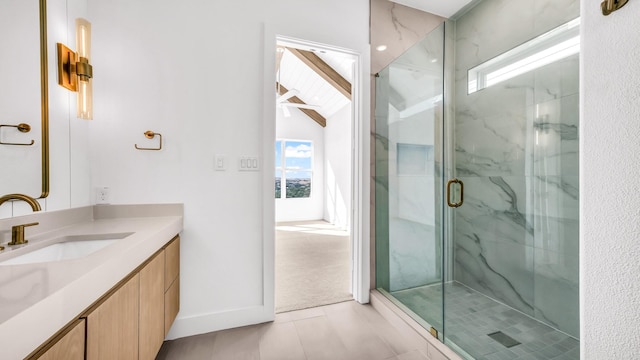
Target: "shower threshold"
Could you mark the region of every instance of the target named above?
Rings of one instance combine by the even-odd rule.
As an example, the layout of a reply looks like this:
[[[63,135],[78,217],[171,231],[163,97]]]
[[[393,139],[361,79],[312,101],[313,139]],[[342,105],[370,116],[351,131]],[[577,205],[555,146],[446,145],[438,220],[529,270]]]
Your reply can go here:
[[[546,359],[561,360],[579,360],[579,340],[484,295],[457,282],[445,283],[446,299],[445,332],[445,343],[466,359],[491,360],[497,359],[514,360]],[[393,303],[400,303],[403,310],[424,327],[431,326],[442,331],[442,284],[434,284],[420,287],[391,292]],[[386,296],[390,294],[383,291]]]

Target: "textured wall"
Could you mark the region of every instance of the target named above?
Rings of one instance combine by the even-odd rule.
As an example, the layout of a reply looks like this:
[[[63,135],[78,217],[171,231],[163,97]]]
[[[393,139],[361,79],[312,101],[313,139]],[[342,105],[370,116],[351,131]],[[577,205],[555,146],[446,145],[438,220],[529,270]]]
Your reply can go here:
[[[509,1],[485,0],[456,21],[456,73],[455,164],[457,177],[465,182],[465,205],[455,211],[455,279],[483,293],[572,335],[578,336],[578,133],[578,55],[573,56],[471,94],[467,94],[467,70],[580,15],[577,1],[519,0]]]
[[[622,9],[607,17],[601,15],[598,1],[582,0],[583,27],[582,32],[584,43],[582,54],[582,93],[581,160],[581,298],[582,319],[581,334],[584,359],[637,359],[640,346],[640,334],[638,327],[640,320],[640,221],[640,194],[637,190],[640,158],[640,65],[640,39],[637,26],[640,15],[640,1],[631,1]]]

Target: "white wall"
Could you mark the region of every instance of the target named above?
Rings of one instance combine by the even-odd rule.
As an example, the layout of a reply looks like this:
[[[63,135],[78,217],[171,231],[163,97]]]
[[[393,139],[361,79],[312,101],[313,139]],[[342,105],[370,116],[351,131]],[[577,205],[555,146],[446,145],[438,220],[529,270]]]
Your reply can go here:
[[[84,206],[89,204],[89,186],[90,178],[87,168],[88,162],[87,122],[75,119],[75,94],[57,85],[56,43],[60,42],[75,48],[75,18],[86,16],[86,0],[48,0],[47,5],[48,94],[49,106],[49,148],[50,170],[50,193],[46,199],[39,199],[42,209],[48,211],[68,208],[72,206]],[[15,157],[24,163],[19,167],[27,175],[15,176],[1,179],[2,185],[1,195],[18,192],[37,197],[41,192],[41,156],[40,73],[38,69],[33,77],[37,83],[35,88],[23,83],[23,89],[16,92],[25,91],[32,95],[20,100],[30,102],[29,106],[24,106],[8,117],[28,123],[32,126],[31,132],[12,139],[3,132],[3,138],[7,141],[22,141],[26,138],[35,140],[33,147],[2,146],[3,157],[0,161],[5,164],[4,156]],[[27,214],[33,211],[25,202],[4,203],[0,210],[0,218]],[[39,44],[34,44],[35,54],[27,54],[28,58],[36,57],[23,66],[39,68]],[[37,1],[30,10],[34,11],[31,17],[37,23],[38,17]],[[4,117],[0,110],[0,123],[13,123]],[[37,34],[30,34],[34,39],[39,38],[37,25],[32,30]],[[10,184],[9,180],[19,181],[22,185]],[[21,8],[16,7],[15,12],[21,12]],[[34,23],[25,23],[31,27]],[[9,31],[0,31],[4,35]],[[6,114],[7,108],[3,107]],[[7,164],[6,168],[12,167]]]
[[[0,33],[6,34],[0,42],[4,50],[0,54],[0,76],[2,80],[2,96],[0,96],[0,125],[17,125],[24,122],[31,126],[31,132],[22,133],[13,128],[1,127],[0,140],[9,143],[28,143],[34,139],[34,144],[27,146],[0,145],[0,169],[0,196],[11,193],[21,193],[36,197],[41,194],[41,154],[42,150],[41,131],[40,93],[41,85],[40,60],[39,10],[38,1],[3,1],[0,5]],[[20,54],[19,61],[22,71],[16,71],[16,54]],[[0,214],[11,206],[10,202],[0,208]],[[32,208],[28,207],[30,213]]]
[[[262,167],[269,173],[237,171],[237,157],[244,155],[261,157],[265,164],[273,164],[273,144],[263,143],[264,133],[275,138],[275,125],[269,120],[275,110],[274,76],[275,37],[265,40],[267,29],[279,34],[352,49],[362,54],[363,101],[368,98],[368,19],[368,1],[323,1],[251,0],[236,2],[193,0],[179,2],[169,1],[88,0],[89,18],[93,23],[94,117],[91,127],[93,185],[111,187],[112,203],[148,203],[181,202],[186,206],[181,258],[181,310],[169,336],[173,338],[265,321],[273,318],[273,268],[272,209],[262,205],[274,197],[268,190],[268,177],[273,182],[273,168]],[[147,129],[162,133],[164,141],[163,151],[137,151],[133,144],[149,145],[153,143],[142,135]],[[227,171],[213,171],[214,154],[226,154],[229,161]],[[360,161],[368,162],[368,153]],[[367,126],[361,132],[368,134]]]
[[[620,10],[606,17],[601,14],[599,1],[582,0],[581,93],[581,184],[580,188],[581,220],[581,275],[580,279],[581,299],[581,342],[583,359],[636,359],[640,348],[638,325],[640,321],[640,229],[640,194],[637,190],[640,159],[640,90],[640,80],[640,40],[638,36],[637,21],[640,16],[640,1],[630,1]]]
[[[276,126],[276,138],[287,140],[310,140],[313,144],[313,169],[311,195],[309,198],[280,199],[276,199],[276,222],[312,220],[318,220],[323,218],[324,180],[324,159],[325,139],[323,127],[310,118],[299,110],[294,108],[290,108],[291,117],[285,117],[281,109],[277,109]],[[284,183],[282,187],[284,194]]]
[[[324,152],[325,156],[325,187],[324,196],[323,219],[339,227],[349,229],[350,225],[351,209],[351,167],[352,163],[351,159],[352,113],[351,104],[349,104],[327,119],[327,125],[324,130],[325,146]]]

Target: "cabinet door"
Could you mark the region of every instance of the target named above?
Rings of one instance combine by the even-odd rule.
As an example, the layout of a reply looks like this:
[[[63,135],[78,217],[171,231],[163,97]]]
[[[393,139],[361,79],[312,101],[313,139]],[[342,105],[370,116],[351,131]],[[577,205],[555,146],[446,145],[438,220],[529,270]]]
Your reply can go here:
[[[61,338],[41,356],[37,359],[42,360],[84,360],[85,344],[85,319],[79,319],[72,327],[72,329]]]
[[[164,329],[164,289],[165,257],[164,250],[155,256],[140,272],[140,313],[139,336],[139,360],[154,359],[161,347],[165,336]]]
[[[108,360],[119,359],[123,360],[138,359],[139,292],[139,274],[136,274],[121,287],[112,294],[87,316],[87,360]]]

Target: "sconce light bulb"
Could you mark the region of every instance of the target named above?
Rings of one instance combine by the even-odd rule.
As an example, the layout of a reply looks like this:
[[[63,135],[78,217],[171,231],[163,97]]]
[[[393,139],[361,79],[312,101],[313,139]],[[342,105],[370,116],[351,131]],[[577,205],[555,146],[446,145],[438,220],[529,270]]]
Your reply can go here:
[[[78,69],[77,74],[78,89],[77,100],[77,114],[78,118],[88,120],[93,119],[92,90],[92,68],[90,64],[91,42],[91,23],[79,17],[76,21],[76,46],[79,58],[77,63]]]
[[[87,20],[80,18],[76,19],[76,48],[79,56],[90,60],[90,48],[91,28],[91,24]]]
[[[82,119],[89,120],[93,119],[92,108],[92,86],[91,79],[83,80],[78,79],[78,95],[77,114],[78,118]]]

